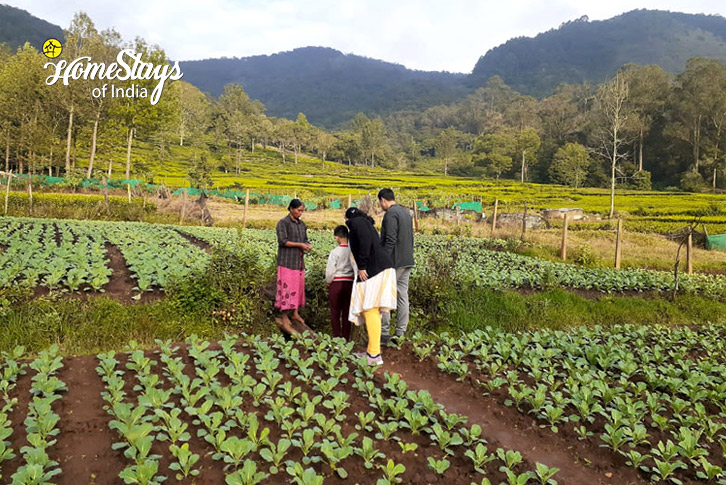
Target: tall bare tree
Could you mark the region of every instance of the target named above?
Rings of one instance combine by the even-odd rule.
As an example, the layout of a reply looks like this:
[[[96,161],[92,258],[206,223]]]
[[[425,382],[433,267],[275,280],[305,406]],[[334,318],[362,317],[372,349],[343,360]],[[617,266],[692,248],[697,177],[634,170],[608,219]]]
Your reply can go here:
[[[609,217],[613,218],[614,212],[615,190],[619,162],[625,158],[624,148],[628,142],[625,133],[625,129],[629,114],[627,102],[629,93],[628,82],[619,72],[612,80],[600,87],[597,96],[599,122],[596,130],[597,150],[600,156],[607,161],[610,167],[610,204]]]

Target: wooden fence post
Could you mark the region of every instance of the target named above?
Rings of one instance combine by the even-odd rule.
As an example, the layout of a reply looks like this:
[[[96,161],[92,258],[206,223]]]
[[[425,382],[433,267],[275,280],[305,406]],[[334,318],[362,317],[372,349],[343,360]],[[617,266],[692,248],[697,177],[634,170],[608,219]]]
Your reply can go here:
[[[249,199],[249,189],[246,190],[243,217],[243,229],[246,229],[247,218]]]
[[[693,258],[692,256],[693,252],[693,241],[692,232],[689,232],[687,242],[687,249],[686,253],[687,265],[687,274],[692,274],[693,270],[692,262]]]
[[[186,204],[187,194],[187,190],[185,187],[182,192],[182,205],[180,213],[180,222],[178,223],[182,224],[184,220],[185,214]]]
[[[496,223],[498,211],[498,199],[495,199],[495,201],[493,213],[492,218],[491,233],[492,237],[496,228]]]
[[[107,215],[111,214],[110,213],[109,197],[108,188],[108,181],[104,176],[103,180],[104,192],[104,199]]]
[[[568,224],[569,218],[567,213],[565,213],[563,228],[562,236],[561,253],[561,259],[566,262],[567,256],[567,246],[568,228]]]
[[[9,195],[12,177],[13,177],[11,169],[7,174],[7,184],[5,197],[4,214],[7,217],[8,209]]]
[[[127,183],[127,187],[128,201],[130,203],[132,202],[131,191],[130,183]]]
[[[419,232],[418,215],[417,204],[415,199],[414,198],[413,205],[413,210],[414,218],[413,216],[414,222],[414,228],[415,232]]]
[[[353,207],[352,206],[352,196],[350,193],[348,196],[348,203],[347,208]]]
[[[621,266],[622,241],[622,219],[618,218],[616,235],[615,268],[620,270]]]
[[[33,210],[33,203],[32,182],[32,177],[29,172],[28,177],[28,184],[29,204],[29,212],[32,216]]]

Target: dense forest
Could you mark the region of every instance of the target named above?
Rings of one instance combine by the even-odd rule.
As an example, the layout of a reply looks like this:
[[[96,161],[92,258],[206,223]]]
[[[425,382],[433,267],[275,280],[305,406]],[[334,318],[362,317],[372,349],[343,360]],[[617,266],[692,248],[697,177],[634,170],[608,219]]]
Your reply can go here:
[[[522,37],[512,39],[500,46],[493,48],[478,60],[467,83],[471,86],[478,87],[486,83],[491,76],[500,76],[508,85],[522,93],[539,97],[549,95],[561,84],[599,83],[607,80],[624,64],[657,65],[670,73],[682,72],[690,58],[697,57],[715,58],[726,62],[726,19],[718,15],[697,15],[663,11],[635,10],[610,19],[601,21],[589,21],[587,17],[565,23],[558,28],[540,34],[533,38]]]
[[[329,128],[339,126],[359,112],[382,114],[405,109],[419,110],[440,104],[448,104],[464,97],[472,91],[464,85],[465,75],[411,70],[400,65],[340,52],[331,48],[317,47],[306,47],[287,52],[242,58],[186,61],[180,63],[186,81],[215,96],[221,95],[224,85],[231,83],[242,85],[249,95],[263,102],[271,115],[293,119],[303,111],[311,121]]]
[[[284,163],[295,163],[301,151],[325,160],[409,170],[432,170],[447,175],[501,178],[579,186],[679,188],[696,191],[726,187],[726,65],[720,61],[701,58],[690,59],[684,71],[674,76],[657,66],[626,65],[603,84],[562,84],[551,95],[538,99],[518,93],[497,76],[460,101],[420,110],[399,111],[381,118],[358,113],[341,129],[332,132],[314,125],[300,112],[294,121],[267,115],[264,104],[251,98],[240,85],[227,84],[218,98],[204,93],[184,80],[168,85],[158,105],[134,98],[91,97],[90,92],[104,82],[80,79],[68,85],[46,86],[45,57],[28,43],[14,52],[8,47],[0,52],[0,146],[4,148],[4,167],[19,172],[66,174],[90,177],[137,177],[153,179],[155,168],[167,158],[170,144],[191,145],[193,156],[188,162],[190,182],[203,187],[211,170],[240,171],[244,153],[261,145],[277,147]],[[158,65],[168,62],[164,51],[139,39],[127,44],[115,30],[99,32],[85,14],[77,14],[65,34],[64,59],[87,55],[97,62],[112,62],[121,48],[130,47]],[[133,156],[135,140],[143,140],[156,147],[154,159],[138,160]],[[111,173],[111,154],[122,151],[126,154],[125,174]],[[151,90],[156,81],[135,81]],[[116,83],[127,88],[132,81]]]

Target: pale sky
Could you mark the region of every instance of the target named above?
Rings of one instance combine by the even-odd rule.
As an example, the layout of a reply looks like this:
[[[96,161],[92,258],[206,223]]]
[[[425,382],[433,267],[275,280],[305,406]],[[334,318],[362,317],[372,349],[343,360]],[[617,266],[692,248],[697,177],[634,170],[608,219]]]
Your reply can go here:
[[[586,15],[592,20],[603,20],[637,8],[726,15],[726,0],[613,0],[603,1],[581,0],[438,0],[182,0],[168,1],[146,0],[100,1],[96,0],[0,0],[67,29],[75,12],[86,11],[100,30],[113,26],[127,41],[139,36],[152,43],[160,45],[172,60],[188,60],[219,57],[239,57],[280,52],[306,46],[324,46],[355,54],[397,63],[413,69],[470,72],[479,57],[512,37],[529,36],[557,27],[562,23]]]

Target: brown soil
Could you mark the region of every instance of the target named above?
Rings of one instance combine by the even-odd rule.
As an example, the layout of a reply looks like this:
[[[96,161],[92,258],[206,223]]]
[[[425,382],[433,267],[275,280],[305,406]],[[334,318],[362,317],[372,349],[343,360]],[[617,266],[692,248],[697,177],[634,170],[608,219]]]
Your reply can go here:
[[[111,417],[102,407],[101,393],[105,387],[95,371],[96,361],[90,356],[63,359],[65,366],[58,378],[67,384],[68,390],[59,401],[55,410],[60,415],[58,442],[51,450],[64,472],[56,478],[58,484],[102,484],[119,483],[118,474],[125,468],[123,452],[113,450],[110,445],[119,440],[108,426]]]
[[[114,244],[106,243],[105,246],[109,260],[109,267],[112,271],[109,281],[104,288],[105,294],[110,297],[126,303],[137,302],[145,302],[154,301],[162,298],[164,294],[163,290],[155,289],[152,291],[142,293],[139,301],[131,298],[139,292],[132,289],[136,286],[136,282],[132,277],[131,271],[128,269],[125,258],[119,249]]]
[[[89,297],[104,296],[125,303],[144,303],[158,300],[164,297],[164,291],[159,289],[142,293],[140,299],[136,300],[131,298],[139,293],[133,289],[136,285],[136,280],[134,280],[121,251],[114,245],[107,242],[105,246],[109,262],[108,266],[112,271],[108,282],[104,287],[104,292],[93,291],[89,285],[82,285],[79,291],[73,292],[65,292],[58,290],[52,292],[49,288],[42,286],[34,287],[33,292],[34,298],[45,297],[53,294],[65,298],[76,298],[86,301]]]
[[[108,428],[109,416],[102,408],[101,392],[104,385],[96,374],[94,358],[90,356],[63,358],[64,366],[58,376],[69,389],[53,406],[54,411],[61,417],[58,426],[60,433],[56,438],[58,442],[47,450],[51,459],[59,463],[63,473],[52,480],[60,485],[93,484],[105,484],[118,483],[117,475],[123,468],[123,453],[112,450],[111,445],[116,440],[112,431]],[[17,456],[2,466],[2,478],[8,483],[11,476],[23,462],[22,455],[19,451],[22,447],[28,445],[23,421],[27,414],[30,395],[31,379],[35,372],[28,369],[28,374],[19,378],[17,386],[12,395],[19,399],[11,416],[13,424],[13,433],[11,437],[11,445]]]
[[[634,470],[625,466],[623,458],[599,446],[596,440],[579,441],[571,430],[563,426],[557,434],[542,426],[534,417],[501,404],[503,393],[484,396],[472,375],[460,383],[451,375],[441,373],[431,357],[419,363],[406,343],[403,350],[388,349],[384,351],[385,365],[376,371],[374,380],[386,399],[393,395],[383,387],[388,372],[400,373],[410,390],[427,390],[447,411],[468,416],[467,425],[481,424],[490,454],[498,447],[516,450],[522,454],[525,462],[518,466],[518,472],[533,470],[537,462],[560,468],[555,480],[564,485],[645,484],[646,480]],[[48,450],[50,457],[59,462],[63,471],[54,481],[60,485],[119,483],[118,473],[131,463],[121,452],[112,450],[112,444],[120,440],[115,431],[109,429],[110,416],[104,409],[101,394],[105,386],[95,370],[97,362],[94,356],[66,357],[59,377],[69,389],[53,407],[60,416],[58,442]],[[353,364],[347,364],[351,369],[336,389],[348,392],[348,406],[339,422],[343,436],[358,432],[358,442],[365,436],[372,438],[381,453],[406,467],[403,484],[415,485],[429,483],[466,484],[482,480],[462,451],[447,457],[452,467],[441,477],[428,468],[427,458],[441,459],[446,456],[425,433],[415,434],[402,428],[393,435],[404,443],[417,443],[418,450],[403,454],[397,440],[375,439],[376,431],[356,430],[356,413],[374,410],[364,394],[353,387]],[[181,413],[191,434],[190,449],[201,457],[196,466],[201,472],[194,484],[219,484],[224,482],[223,463],[213,460],[213,446],[196,435],[201,426],[193,424],[187,413]],[[342,481],[324,462],[312,465],[316,472],[326,475],[326,483],[374,483],[383,473],[378,469],[366,469],[361,458],[354,455],[342,462],[350,477]],[[23,420],[27,413],[30,385],[33,371],[20,378],[12,396],[20,398],[11,416],[13,424],[12,446],[17,452],[26,442]],[[240,409],[258,414],[261,428],[270,428],[270,440],[277,442],[285,432],[274,422],[263,418],[270,408],[264,401],[255,407],[250,396],[246,396]],[[174,481],[175,472],[168,468],[172,461],[167,442],[155,441],[152,453],[161,455],[159,473]],[[295,378],[286,360],[282,358],[277,370],[282,374],[282,382],[290,381],[310,396],[317,394],[315,387]],[[173,386],[156,351],[146,351],[144,355],[158,361],[151,371],[160,377],[160,386],[166,390]],[[184,373],[192,379],[196,377],[194,360],[187,351],[187,345],[180,345],[176,353],[185,365]],[[139,392],[133,389],[137,382],[133,372],[127,370],[124,374],[126,402],[136,402]],[[505,480],[497,460],[487,466],[488,476],[494,484]],[[9,478],[22,462],[20,456],[2,465],[3,478]],[[289,483],[290,479],[283,469],[280,474],[271,476],[265,483]],[[296,462],[302,459],[302,451],[292,446],[284,459]],[[259,470],[267,470],[270,466],[253,451],[248,457],[257,461]],[[251,358],[248,363],[249,374],[259,381],[262,377]],[[315,409],[330,418],[340,416],[318,404]],[[216,376],[222,386],[231,385],[228,376],[222,371]],[[119,369],[126,369],[127,355],[118,353]],[[170,399],[175,408],[181,406],[180,396],[172,395]],[[251,350],[238,342],[236,351],[252,354]],[[304,348],[298,347],[304,359],[312,355]],[[321,368],[314,363],[316,374],[326,378]],[[239,428],[233,428],[229,433],[241,436]],[[213,343],[208,349],[220,349],[219,344]]]
[[[205,241],[199,239],[194,236],[187,233],[182,230],[176,229],[174,230],[192,244],[198,247],[207,252],[210,252],[211,245]]]
[[[50,457],[60,463],[63,472],[53,480],[60,485],[119,483],[118,473],[131,462],[121,452],[112,450],[111,445],[119,439],[116,432],[107,428],[111,418],[104,410],[101,394],[105,385],[95,371],[97,360],[92,356],[64,358],[65,366],[58,377],[70,388],[53,407],[60,416],[58,442],[48,450]],[[372,411],[367,397],[353,387],[353,372],[351,368],[347,383],[340,383],[336,389],[348,392],[350,407],[343,412],[345,419],[338,420],[343,435],[354,433],[372,438],[381,453],[406,467],[402,482],[409,485],[431,483],[467,484],[481,481],[481,475],[475,472],[469,460],[461,452],[447,458],[452,465],[442,477],[428,468],[427,458],[444,459],[444,453],[423,433],[415,435],[401,428],[394,436],[406,443],[417,443],[417,451],[403,454],[397,441],[375,439],[376,431],[356,430],[356,413]],[[527,463],[517,467],[518,473],[522,472],[537,460],[563,468],[557,477],[561,484],[596,484],[599,471],[559,462],[552,457],[570,456],[556,449],[556,444],[545,442],[542,446],[534,436],[528,440],[519,438],[521,433],[515,429],[508,429],[494,417],[492,423],[484,421],[476,406],[463,406],[456,398],[455,387],[430,389],[436,399],[447,405],[449,412],[470,412],[470,422],[485,424],[485,433],[490,442],[490,453],[494,445],[527,444],[528,448],[518,447],[527,459]],[[213,447],[196,436],[199,426],[187,421],[191,435],[190,448],[202,457],[195,467],[202,472],[193,484],[219,484],[224,482],[222,463],[212,459]],[[362,458],[354,455],[342,462],[350,477],[342,481],[325,462],[309,465],[326,477],[325,483],[373,483],[383,475],[379,468],[365,469]],[[27,411],[31,373],[21,377],[13,394],[21,399],[12,416],[15,431],[12,436],[13,446],[17,451],[26,442],[22,421]],[[261,427],[270,429],[270,441],[277,442],[283,435],[283,431],[276,423],[263,418],[269,408],[264,402],[255,408],[249,395],[241,407],[244,411],[257,413]],[[174,481],[174,472],[168,469],[172,459],[166,442],[155,441],[152,452],[162,455],[159,473]],[[310,396],[318,393],[313,387],[294,378],[283,359],[278,369],[285,381],[289,380]],[[135,402],[139,393],[132,389],[137,383],[131,371],[124,374],[127,402]],[[186,365],[185,372],[190,378],[195,378],[193,358],[182,348],[177,354]],[[385,369],[404,372],[404,360],[389,352]],[[497,470],[500,463],[496,461],[487,466],[488,476],[496,484],[506,478]],[[19,456],[3,466],[3,477],[9,477],[23,461]],[[163,372],[164,364],[160,362],[152,369],[161,379],[163,389],[172,386]],[[290,483],[290,477],[282,469],[280,474],[271,476],[264,483]],[[302,459],[302,451],[292,446],[285,458],[296,462]],[[259,458],[257,452],[248,456],[258,462],[258,469],[267,470],[270,465]],[[407,376],[411,388],[417,388],[422,382],[418,376]],[[319,404],[315,409],[332,419],[336,414]],[[217,377],[222,385],[230,385],[229,378],[221,372]],[[126,356],[119,354],[120,368],[125,369]],[[158,361],[158,354],[147,350],[146,355]],[[180,406],[180,397],[172,395],[173,405]],[[385,380],[379,370],[376,379],[379,385]],[[251,371],[251,375],[259,380],[262,376]],[[383,390],[384,398],[392,396],[387,390]],[[229,433],[240,434],[239,429],[234,428]],[[322,370],[314,365],[317,374],[321,376]],[[513,441],[507,436],[516,436],[520,441]],[[238,351],[251,352],[238,346]],[[573,469],[577,474],[567,474]],[[386,463],[380,459],[376,463]]]
[[[384,370],[399,373],[412,389],[427,389],[435,400],[446,406],[447,410],[468,416],[468,425],[476,423],[481,425],[489,442],[496,445],[520,451],[527,462],[533,465],[538,462],[561,469],[556,478],[558,483],[575,485],[586,484],[629,484],[648,483],[633,470],[625,466],[623,458],[615,455],[593,443],[583,443],[574,438],[553,433],[547,428],[542,428],[535,418],[520,413],[515,409],[502,405],[493,397],[483,395],[477,384],[470,379],[463,382],[457,382],[454,377],[443,374],[437,369],[435,361],[429,358],[420,363],[409,350],[390,349],[384,353]]]

